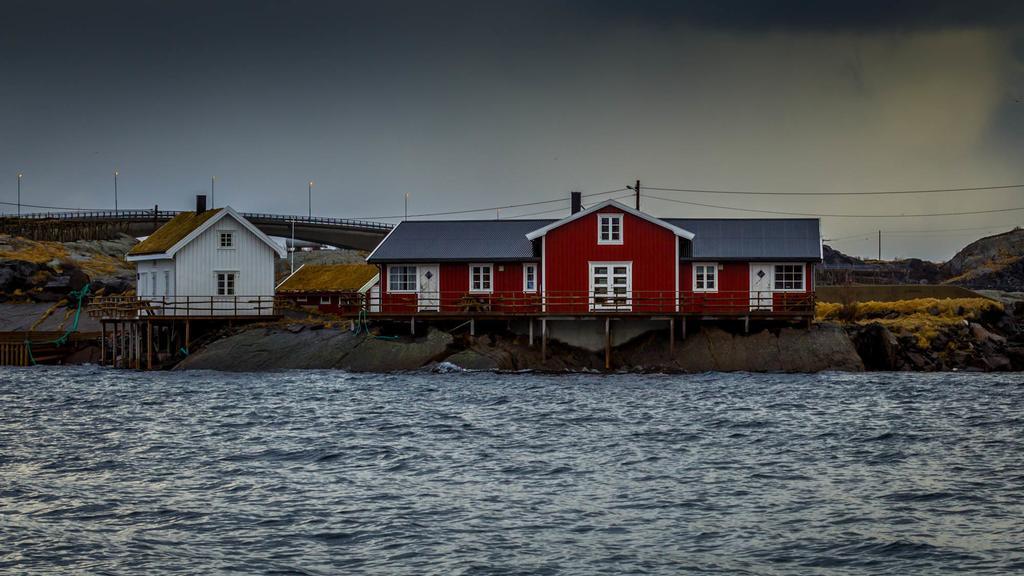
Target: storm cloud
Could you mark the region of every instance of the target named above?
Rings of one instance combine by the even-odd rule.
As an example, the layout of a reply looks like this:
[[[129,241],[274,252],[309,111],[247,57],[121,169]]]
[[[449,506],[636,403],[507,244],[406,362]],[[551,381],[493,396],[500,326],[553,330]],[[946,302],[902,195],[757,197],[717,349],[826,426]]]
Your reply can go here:
[[[0,89],[0,174],[11,175],[0,199],[13,200],[14,173],[24,170],[26,203],[97,208],[112,205],[111,171],[120,169],[121,206],[183,208],[218,175],[217,200],[243,209],[304,214],[306,182],[314,179],[314,212],[342,217],[399,215],[407,192],[412,213],[514,204],[619,188],[639,177],[646,186],[820,192],[997,185],[1024,182],[1020,159],[1024,133],[1021,4],[991,2],[636,2],[374,3],[188,1],[172,2],[15,3],[4,6],[15,24],[0,31],[0,67],[8,73]],[[851,253],[874,254],[877,229],[885,230],[885,255],[942,258],[973,237],[1021,223],[1021,211],[940,218],[824,218],[825,234]],[[836,214],[911,214],[1024,206],[1024,193],[1020,190],[891,197],[753,197],[663,192],[674,199],[745,208]],[[743,216],[743,212],[697,207],[648,199],[644,207],[664,216]],[[503,211],[502,218],[542,210],[544,206]]]

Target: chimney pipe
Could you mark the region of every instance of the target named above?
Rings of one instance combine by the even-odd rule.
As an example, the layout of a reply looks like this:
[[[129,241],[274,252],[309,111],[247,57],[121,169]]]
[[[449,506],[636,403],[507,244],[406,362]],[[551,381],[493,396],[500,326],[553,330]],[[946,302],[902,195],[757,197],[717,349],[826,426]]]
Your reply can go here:
[[[201,194],[196,196],[196,213],[201,214],[206,211],[207,207],[207,198],[205,194]]]
[[[571,214],[575,214],[579,212],[582,208],[582,193],[574,190],[571,194]]]

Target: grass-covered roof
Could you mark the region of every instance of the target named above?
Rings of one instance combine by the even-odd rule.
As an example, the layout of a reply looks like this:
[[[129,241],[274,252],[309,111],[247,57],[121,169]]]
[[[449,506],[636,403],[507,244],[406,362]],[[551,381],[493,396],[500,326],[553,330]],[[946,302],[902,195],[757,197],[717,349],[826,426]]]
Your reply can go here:
[[[354,292],[359,290],[378,274],[378,270],[376,266],[365,264],[335,264],[317,265],[305,264],[276,288],[278,293],[320,292]]]
[[[166,252],[176,244],[211,218],[221,211],[221,209],[212,209],[198,214],[194,212],[184,212],[180,213],[158,229],[144,240],[135,246],[129,251],[128,255],[139,255],[158,254]]]

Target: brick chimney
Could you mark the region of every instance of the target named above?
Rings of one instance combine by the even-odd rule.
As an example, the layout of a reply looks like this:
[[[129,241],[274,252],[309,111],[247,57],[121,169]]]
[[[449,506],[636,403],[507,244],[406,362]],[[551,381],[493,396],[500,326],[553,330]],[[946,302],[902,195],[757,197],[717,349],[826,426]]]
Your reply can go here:
[[[582,193],[574,190],[571,194],[571,214],[575,214],[582,210]]]
[[[196,196],[196,214],[200,214],[206,211],[207,207],[207,195],[201,194]]]

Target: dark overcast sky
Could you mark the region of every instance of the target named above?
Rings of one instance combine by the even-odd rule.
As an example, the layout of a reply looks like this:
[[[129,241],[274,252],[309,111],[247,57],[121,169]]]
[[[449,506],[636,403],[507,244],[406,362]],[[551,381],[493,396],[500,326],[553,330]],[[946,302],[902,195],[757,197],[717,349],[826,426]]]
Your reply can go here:
[[[121,207],[186,208],[217,174],[217,201],[248,211],[306,212],[306,180],[315,180],[314,212],[352,217],[400,214],[406,192],[412,213],[526,202],[618,188],[637,178],[651,186],[786,191],[844,191],[1024,183],[1024,2],[741,2],[579,1],[468,2],[128,1],[59,2],[6,0],[0,36],[0,170],[10,184],[0,187],[0,200],[14,200],[16,172],[24,171],[24,202],[59,206],[112,207],[112,171],[120,169]],[[971,238],[1023,222],[1023,212],[951,218],[905,219],[823,219],[826,236],[845,239],[834,245],[853,254],[873,254],[875,229],[887,230],[885,256],[947,257]],[[925,196],[834,198],[755,197],[662,193],[671,197],[728,206],[821,213],[920,213],[1024,206],[1024,189]],[[644,208],[664,216],[741,216],[745,213],[648,201]],[[544,207],[504,211],[504,218]]]

